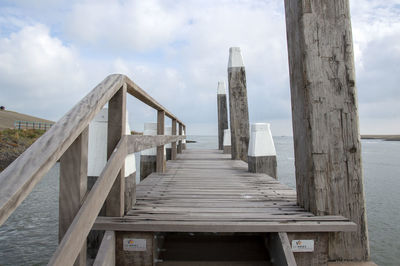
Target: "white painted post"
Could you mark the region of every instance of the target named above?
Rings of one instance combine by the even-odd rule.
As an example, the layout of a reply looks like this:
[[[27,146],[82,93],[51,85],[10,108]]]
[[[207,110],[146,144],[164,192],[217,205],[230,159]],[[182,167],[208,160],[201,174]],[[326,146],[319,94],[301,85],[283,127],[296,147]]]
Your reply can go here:
[[[230,129],[226,129],[224,130],[223,143],[223,153],[226,154],[231,154],[231,134]]]
[[[166,157],[166,161],[171,160],[171,143],[165,145]],[[165,135],[172,135],[172,127],[165,127]]]
[[[148,149],[141,152],[140,161],[140,180],[142,180],[152,173],[156,171],[156,157],[157,151],[155,146],[154,148]],[[143,135],[153,135],[153,136],[157,135],[157,123],[146,123],[145,122],[144,127]]]
[[[249,172],[256,173],[265,173],[273,178],[277,179],[277,163],[276,152],[271,132],[269,123],[255,123],[251,125],[251,130],[249,146],[248,157],[248,166]]]
[[[182,142],[182,149],[185,150],[186,148],[186,139],[183,139]],[[185,128],[183,128],[182,131],[182,135],[185,136],[186,135]]]

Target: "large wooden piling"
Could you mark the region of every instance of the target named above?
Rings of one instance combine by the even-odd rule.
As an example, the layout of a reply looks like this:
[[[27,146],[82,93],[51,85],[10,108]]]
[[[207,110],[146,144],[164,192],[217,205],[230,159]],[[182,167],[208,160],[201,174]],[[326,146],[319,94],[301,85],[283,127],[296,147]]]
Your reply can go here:
[[[157,146],[157,148],[156,169],[158,173],[161,173],[165,172],[166,165],[165,158],[166,158],[165,154],[164,145]],[[158,109],[157,116],[157,135],[164,135],[165,131],[165,111],[159,110]]]
[[[289,60],[295,154],[297,194],[299,204],[317,215],[342,215],[349,218],[359,226],[355,233],[336,233],[330,235],[329,258],[333,260],[369,260],[369,250],[362,168],[361,163],[361,149],[359,132],[352,33],[348,0],[328,1],[306,0],[285,0],[285,5]]]
[[[227,100],[226,95],[225,82],[221,81],[218,82],[217,94],[217,98],[218,118],[218,146],[219,150],[223,150],[223,144],[224,130],[229,128],[228,127],[228,123],[227,106]]]
[[[230,51],[228,67],[229,101],[230,111],[231,142],[232,159],[240,159],[247,162],[247,158],[249,139],[249,119],[247,95],[246,75],[241,53],[240,48],[238,47],[231,47]]]

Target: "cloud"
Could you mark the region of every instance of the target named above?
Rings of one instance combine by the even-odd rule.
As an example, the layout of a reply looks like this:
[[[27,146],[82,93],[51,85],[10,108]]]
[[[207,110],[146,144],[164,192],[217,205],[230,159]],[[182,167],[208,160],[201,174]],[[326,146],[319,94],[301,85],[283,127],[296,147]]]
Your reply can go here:
[[[1,96],[2,104],[11,109],[17,110],[51,119],[58,119],[62,113],[66,112],[82,95],[81,87],[85,83],[85,75],[79,63],[79,55],[75,52],[73,48],[65,46],[59,39],[51,37],[48,28],[40,23],[32,26],[24,26],[18,31],[0,39],[0,78]]]

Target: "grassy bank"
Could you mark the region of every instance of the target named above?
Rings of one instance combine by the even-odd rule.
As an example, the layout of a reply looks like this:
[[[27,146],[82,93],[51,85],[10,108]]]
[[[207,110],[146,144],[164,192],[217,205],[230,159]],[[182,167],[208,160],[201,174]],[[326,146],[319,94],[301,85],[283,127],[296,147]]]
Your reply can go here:
[[[26,129],[21,130],[15,129],[5,129],[0,131],[0,171],[4,170],[11,163],[21,154],[37,139],[45,132],[44,130],[32,129]]]

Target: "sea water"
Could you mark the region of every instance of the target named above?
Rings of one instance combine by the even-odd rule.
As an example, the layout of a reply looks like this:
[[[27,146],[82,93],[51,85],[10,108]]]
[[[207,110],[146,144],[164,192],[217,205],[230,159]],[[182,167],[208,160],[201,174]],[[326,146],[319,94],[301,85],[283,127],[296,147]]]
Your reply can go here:
[[[396,142],[376,140],[362,140],[362,152],[368,224],[372,260],[379,265],[400,265],[400,172],[400,142]],[[0,265],[46,265],[56,248],[58,241],[58,187],[59,166],[57,163],[40,182],[22,204],[10,217],[4,225],[0,227]],[[279,180],[295,189],[295,178],[293,141],[292,137],[274,137],[277,154]],[[188,136],[189,141],[194,139],[196,143],[187,143],[187,149],[217,149],[217,136]]]

